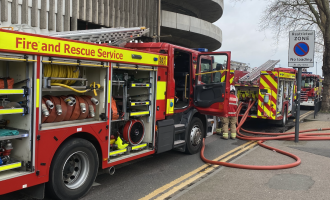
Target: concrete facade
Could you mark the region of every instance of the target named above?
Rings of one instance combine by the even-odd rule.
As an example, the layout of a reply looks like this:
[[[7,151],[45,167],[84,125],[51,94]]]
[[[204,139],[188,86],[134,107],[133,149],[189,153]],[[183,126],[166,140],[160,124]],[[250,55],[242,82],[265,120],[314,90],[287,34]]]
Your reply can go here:
[[[90,29],[105,27],[148,27],[150,31],[147,37],[152,38],[150,37],[159,35],[158,30],[158,0],[0,0],[0,27],[15,27],[15,29],[23,31],[21,27],[30,27],[33,29],[24,29],[25,32],[32,32],[44,34],[55,32],[81,30],[86,29],[84,23]]]
[[[222,16],[223,12],[223,0],[120,0],[0,0],[0,27],[13,27],[17,30],[27,32],[46,34],[54,32],[94,29],[105,27],[140,27],[145,26],[151,31],[141,39],[144,41],[155,41],[160,38],[160,41],[167,42],[191,48],[207,48],[211,51],[215,50],[221,47],[222,39],[222,33],[221,29],[212,24]]]
[[[172,43],[191,48],[207,48],[210,52],[220,48],[222,43],[222,30],[213,24],[212,23],[218,20],[222,16],[224,7],[223,0],[162,0],[161,4],[162,8],[161,15],[161,41]]]

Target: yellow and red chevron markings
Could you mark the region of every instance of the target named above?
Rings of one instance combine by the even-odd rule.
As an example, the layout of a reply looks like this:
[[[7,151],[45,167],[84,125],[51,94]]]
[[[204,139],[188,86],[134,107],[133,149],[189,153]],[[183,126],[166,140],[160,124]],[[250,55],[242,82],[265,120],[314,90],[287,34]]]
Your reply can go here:
[[[221,70],[221,82],[225,82],[226,80],[226,76],[227,70]],[[230,70],[230,77],[229,75],[230,80],[229,81],[231,85],[234,83],[234,76],[235,70]]]
[[[260,79],[260,83],[258,99],[258,108],[257,106],[258,112],[258,117],[272,119],[276,119],[276,106],[277,98],[278,82],[278,78],[275,78],[275,76],[278,77],[278,73],[274,71],[262,71],[261,74]],[[265,91],[266,89],[269,96],[269,101],[268,103],[264,103],[264,96],[266,95],[261,93],[261,90]]]

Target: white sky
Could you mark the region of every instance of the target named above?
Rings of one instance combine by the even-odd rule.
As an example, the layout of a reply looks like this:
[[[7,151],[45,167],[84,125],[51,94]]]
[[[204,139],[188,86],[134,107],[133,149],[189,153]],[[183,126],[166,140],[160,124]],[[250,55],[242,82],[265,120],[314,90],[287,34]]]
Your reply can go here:
[[[275,60],[281,60],[277,67],[288,67],[288,50],[289,42],[288,38],[282,38],[279,42],[278,46],[274,45],[273,37],[273,33],[269,30],[261,32],[259,28],[260,19],[264,10],[268,3],[268,1],[263,0],[247,0],[243,2],[235,2],[232,0],[224,0],[224,14],[217,22],[213,23],[222,29],[223,37],[222,46],[219,51],[232,51],[232,60],[250,64],[250,67],[258,67],[270,59]],[[317,72],[320,76],[321,74],[322,59],[316,60],[318,66]],[[316,73],[315,63],[313,68],[306,69],[310,72]]]

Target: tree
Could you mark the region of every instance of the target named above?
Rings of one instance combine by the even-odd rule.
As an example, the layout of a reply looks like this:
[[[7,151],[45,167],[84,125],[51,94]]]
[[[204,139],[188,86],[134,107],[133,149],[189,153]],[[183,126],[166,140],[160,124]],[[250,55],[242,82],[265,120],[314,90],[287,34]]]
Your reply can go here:
[[[288,32],[294,30],[316,30],[316,52],[320,53],[323,57],[323,66],[322,68],[324,77],[323,86],[323,101],[321,110],[325,112],[330,112],[330,11],[329,0],[271,0],[262,17],[260,23],[261,29],[272,29],[275,33],[275,37],[277,41],[283,36],[288,36]],[[245,0],[237,0],[241,2]]]

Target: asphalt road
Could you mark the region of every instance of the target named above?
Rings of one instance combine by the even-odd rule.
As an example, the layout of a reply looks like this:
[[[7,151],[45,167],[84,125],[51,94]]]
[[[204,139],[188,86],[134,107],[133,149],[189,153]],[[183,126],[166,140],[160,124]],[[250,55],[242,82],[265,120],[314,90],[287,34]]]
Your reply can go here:
[[[199,173],[191,173],[195,170],[206,165],[201,159],[199,154],[191,155],[175,151],[171,151],[162,154],[149,156],[138,160],[127,163],[121,166],[116,167],[116,171],[114,175],[103,174],[98,176],[92,188],[89,192],[83,199],[88,200],[119,199],[140,199],[148,195],[148,197],[162,197],[161,195],[167,195],[168,191],[173,191],[172,193],[179,191],[180,187],[174,187],[175,183],[182,182],[182,187],[186,186],[183,184],[192,185],[203,177],[199,177],[193,178]],[[217,135],[212,135],[206,139],[206,145],[205,156],[209,159],[214,159],[236,148],[236,150],[243,148],[242,145],[246,145],[247,141],[237,140],[223,140]],[[275,132],[282,132],[287,130],[294,126],[294,120],[290,119],[287,126],[284,128],[274,124],[262,123],[257,119],[247,121],[245,128],[256,131]],[[30,200],[31,198],[24,196],[19,192],[14,192],[9,194],[1,196],[1,200]],[[208,167],[199,171],[206,171],[204,177],[213,169]],[[301,116],[311,110],[301,109]],[[190,178],[192,181],[182,181],[182,177]],[[238,151],[232,158],[241,154]],[[170,199],[170,195],[165,199]]]

